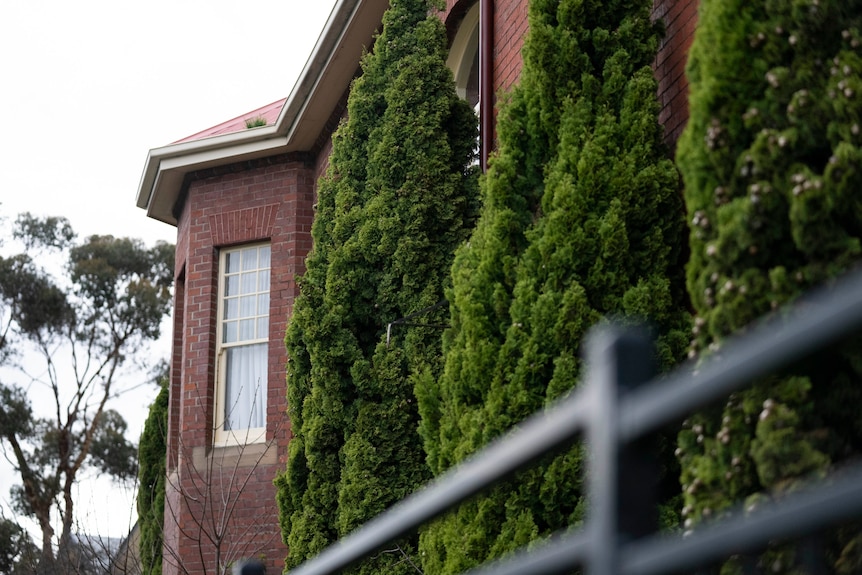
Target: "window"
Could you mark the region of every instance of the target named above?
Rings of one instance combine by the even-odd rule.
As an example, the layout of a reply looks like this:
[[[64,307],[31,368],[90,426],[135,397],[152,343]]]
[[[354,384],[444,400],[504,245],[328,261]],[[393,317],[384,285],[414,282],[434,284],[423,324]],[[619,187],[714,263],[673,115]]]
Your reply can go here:
[[[467,12],[456,33],[451,45],[446,65],[452,70],[457,93],[472,106],[478,117],[481,116],[480,95],[480,76],[479,25],[480,7],[478,1]],[[477,163],[480,163],[481,151],[481,137],[476,141]]]
[[[219,292],[216,405],[215,422],[215,441],[221,443],[247,443],[265,440],[267,382],[270,284],[270,245],[246,246],[222,251],[220,259]]]
[[[478,2],[467,11],[452,42],[448,58],[447,64],[453,72],[457,92],[460,97],[468,101],[478,113],[479,109],[479,5]]]

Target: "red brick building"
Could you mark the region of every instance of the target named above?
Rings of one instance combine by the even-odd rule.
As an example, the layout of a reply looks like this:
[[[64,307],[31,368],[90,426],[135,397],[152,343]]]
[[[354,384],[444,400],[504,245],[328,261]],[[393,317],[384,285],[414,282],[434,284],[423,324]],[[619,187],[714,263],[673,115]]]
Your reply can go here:
[[[295,278],[304,271],[304,260],[310,248],[316,183],[327,163],[333,130],[343,115],[351,79],[356,75],[362,50],[370,45],[389,0],[339,0],[293,91],[286,99],[148,153],[136,201],[148,216],[177,227],[175,302],[168,438],[168,482],[166,498],[164,574],[203,573],[246,557],[262,559],[273,573],[281,572],[286,551],[280,536],[273,478],[284,468],[291,426],[286,414],[284,333],[298,290]],[[493,147],[494,95],[517,83],[521,67],[520,49],[527,29],[527,0],[448,0],[443,14],[451,42],[449,61],[459,92],[480,111],[482,162]],[[668,32],[655,65],[667,139],[673,143],[687,119],[686,84],[683,71],[696,20],[697,0],[656,0],[654,16],[665,21]],[[246,122],[257,123],[267,124],[249,129]]]

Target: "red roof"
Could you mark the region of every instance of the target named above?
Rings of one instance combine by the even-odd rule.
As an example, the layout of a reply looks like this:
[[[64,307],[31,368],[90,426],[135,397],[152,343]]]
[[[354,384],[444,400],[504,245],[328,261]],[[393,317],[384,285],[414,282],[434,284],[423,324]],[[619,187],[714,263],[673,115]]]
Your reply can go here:
[[[199,140],[209,137],[242,131],[248,129],[246,122],[255,120],[261,118],[266,121],[266,125],[273,125],[277,119],[286,100],[286,97],[275,102],[232,119],[215,126],[173,142],[174,144]]]

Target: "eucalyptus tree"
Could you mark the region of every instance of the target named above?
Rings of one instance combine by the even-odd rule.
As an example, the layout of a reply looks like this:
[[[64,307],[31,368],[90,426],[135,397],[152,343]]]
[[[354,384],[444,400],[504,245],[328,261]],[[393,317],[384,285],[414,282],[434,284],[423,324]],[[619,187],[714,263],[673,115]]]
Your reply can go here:
[[[139,240],[94,235],[79,243],[65,218],[38,218],[22,213],[15,222],[13,236],[23,251],[0,258],[0,350],[5,368],[0,383],[0,444],[20,479],[11,494],[16,511],[35,520],[42,531],[40,573],[62,570],[64,554],[72,551],[75,520],[75,487],[82,471],[88,468],[122,479],[135,477],[137,448],[126,438],[127,424],[111,403],[129,388],[123,373],[145,347],[159,336],[161,322],[170,309],[173,266],[173,247],[162,242],[148,249]],[[55,258],[65,258],[65,264],[52,270],[45,264]]]

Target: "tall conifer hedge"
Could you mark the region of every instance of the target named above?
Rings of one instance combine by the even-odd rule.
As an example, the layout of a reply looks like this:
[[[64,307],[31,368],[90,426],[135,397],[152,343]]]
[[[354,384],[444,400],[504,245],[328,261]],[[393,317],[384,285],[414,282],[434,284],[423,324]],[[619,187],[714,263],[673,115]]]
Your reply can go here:
[[[862,3],[858,0],[704,0],[688,67],[691,118],[679,144],[678,161],[685,180],[685,195],[691,226],[691,258],[687,274],[688,288],[697,313],[692,354],[707,354],[720,347],[722,339],[859,263],[862,234],[862,48]],[[809,476],[824,473],[862,450],[862,420],[858,413],[862,397],[860,340],[856,340],[761,382],[752,389],[733,395],[724,406],[690,419],[679,437],[687,525],[692,526],[747,498],[754,505],[759,498],[779,496]],[[830,542],[829,559],[836,573],[859,572],[862,567],[859,530],[843,530]],[[795,547],[774,548],[760,558],[762,567],[776,573],[790,572],[797,561]]]
[[[656,85],[651,68],[661,31],[650,19],[651,1],[532,0],[529,10],[529,34],[523,51],[524,65],[520,83],[499,115],[499,149],[483,182],[483,206],[477,229],[456,255],[451,294],[451,328],[445,335],[445,374],[437,381],[426,380],[417,388],[422,416],[422,432],[432,472],[440,474],[518,422],[576,386],[581,373],[581,342],[587,329],[606,318],[622,316],[650,321],[658,334],[659,364],[666,369],[684,356],[689,332],[683,271],[684,222],[678,175],[662,143],[662,132],[657,120]],[[584,504],[581,487],[582,449],[577,449],[464,506],[422,532],[421,549],[426,573],[456,573],[582,519]]]
[[[161,575],[162,569],[166,468],[168,408],[169,393],[166,378],[162,383],[161,389],[150,409],[139,444],[138,459],[139,470],[138,475],[140,488],[137,497],[138,522],[140,534],[139,550],[141,563],[140,567],[142,575]]]
[[[393,0],[371,52],[362,59],[362,74],[354,83],[348,100],[348,118],[336,131],[328,172],[319,184],[317,213],[312,232],[314,243],[286,338],[290,360],[288,368],[288,400],[293,432],[287,469],[277,480],[283,535],[289,549],[288,568],[301,563],[411,491],[429,477],[417,429],[419,418],[413,393],[413,377],[419,373],[432,378],[442,369],[439,328],[395,324],[387,346],[387,324],[440,303],[456,246],[464,240],[476,217],[479,196],[474,164],[477,120],[468,104],[457,97],[450,70],[446,66],[446,33],[440,18],[429,15],[429,0]],[[400,552],[382,556],[360,567],[360,571],[393,573],[413,571]],[[413,323],[445,324],[444,306],[419,316]],[[415,561],[415,547],[402,541],[401,551]]]

